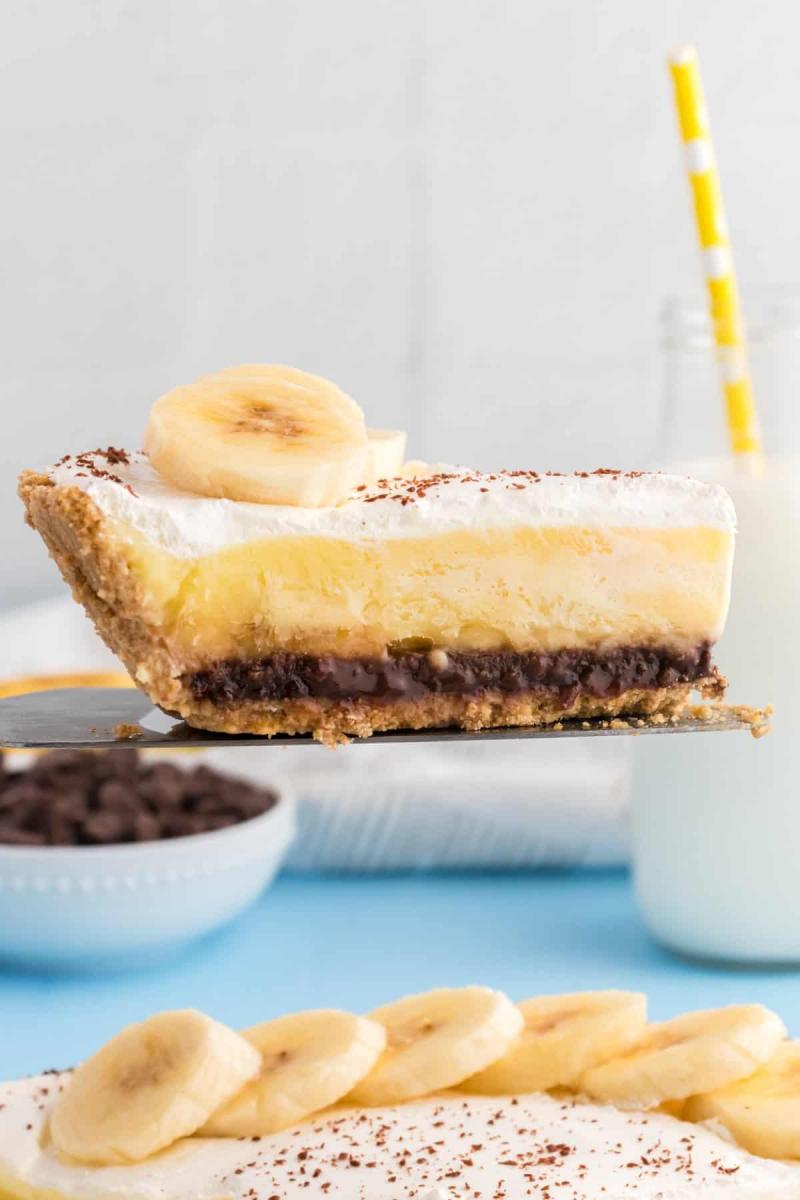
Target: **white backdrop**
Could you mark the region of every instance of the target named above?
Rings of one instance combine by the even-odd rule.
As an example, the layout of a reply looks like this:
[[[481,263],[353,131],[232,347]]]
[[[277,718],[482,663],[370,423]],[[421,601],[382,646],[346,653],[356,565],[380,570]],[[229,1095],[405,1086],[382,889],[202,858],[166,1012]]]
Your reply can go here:
[[[795,148],[800,136],[799,6],[791,0],[467,0],[5,0],[0,9],[0,140],[3,166],[0,289],[3,434],[0,440],[0,526],[4,547],[3,601],[56,590],[56,576],[33,535],[23,528],[13,480],[19,468],[99,444],[137,445],[149,402],[160,392],[207,369],[238,361],[286,361],[329,375],[359,399],[373,424],[405,425],[413,454],[490,466],[633,465],[651,454],[658,398],[657,310],[662,293],[698,284],[699,274],[664,57],[675,43],[694,39],[701,52],[740,272],[752,283],[800,281],[800,175]]]

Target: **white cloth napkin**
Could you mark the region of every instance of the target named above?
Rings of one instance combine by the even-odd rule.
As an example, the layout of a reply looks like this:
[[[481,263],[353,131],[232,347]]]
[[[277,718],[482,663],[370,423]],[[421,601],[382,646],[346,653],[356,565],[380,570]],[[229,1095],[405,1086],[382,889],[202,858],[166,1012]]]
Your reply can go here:
[[[629,790],[631,751],[627,739],[576,739],[356,746],[329,750],[321,746],[220,748],[209,751],[207,758],[216,767],[260,781],[283,784],[295,793],[298,803],[299,833],[287,865],[298,871],[397,871],[413,869],[518,868],[537,866],[610,866],[626,861],[627,849],[625,814]],[[103,645],[79,607],[67,595],[0,614],[1,677],[119,667],[118,662]]]
[[[213,765],[256,779],[283,782],[297,794],[299,835],[287,859],[288,869],[360,872],[434,869],[612,866],[626,861],[625,813],[630,785],[628,746],[591,744],[594,738],[578,743],[535,741],[382,746],[359,745],[345,748],[223,749],[209,752]]]

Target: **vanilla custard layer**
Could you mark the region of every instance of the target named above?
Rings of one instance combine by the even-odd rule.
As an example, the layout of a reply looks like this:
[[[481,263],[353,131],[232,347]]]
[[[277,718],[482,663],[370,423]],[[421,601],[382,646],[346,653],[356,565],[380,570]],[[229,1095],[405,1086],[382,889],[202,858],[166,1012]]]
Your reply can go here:
[[[192,558],[174,556],[122,521],[108,522],[137,580],[144,614],[188,661],[261,657],[277,651],[358,656],[381,655],[389,647],[548,652],[574,648],[611,649],[620,646],[692,647],[718,637],[727,613],[733,534],[717,527],[605,529],[569,526],[460,531],[417,537],[352,541],[314,536],[277,536],[248,542]]]
[[[281,1133],[254,1139],[187,1139],[147,1161],[129,1166],[93,1167],[59,1158],[48,1138],[48,1119],[65,1077],[49,1075],[0,1086],[0,1199],[7,1200],[311,1200],[477,1200],[624,1200],[633,1196],[640,1200],[799,1200],[800,1168],[754,1157],[707,1130],[659,1113],[635,1113],[538,1094],[515,1097],[479,1097],[449,1093],[398,1106],[369,1109],[332,1109]]]

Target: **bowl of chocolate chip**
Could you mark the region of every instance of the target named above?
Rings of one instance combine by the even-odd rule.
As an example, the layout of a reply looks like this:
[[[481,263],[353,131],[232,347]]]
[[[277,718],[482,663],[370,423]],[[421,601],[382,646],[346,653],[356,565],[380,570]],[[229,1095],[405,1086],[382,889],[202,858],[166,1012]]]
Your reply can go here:
[[[189,754],[180,762],[161,756],[149,758],[131,748],[100,752],[64,750],[47,752],[21,768],[12,754],[0,756],[0,960],[50,970],[123,969],[169,956],[186,943],[227,923],[254,902],[276,874],[294,836],[294,809],[286,794],[219,771]]]

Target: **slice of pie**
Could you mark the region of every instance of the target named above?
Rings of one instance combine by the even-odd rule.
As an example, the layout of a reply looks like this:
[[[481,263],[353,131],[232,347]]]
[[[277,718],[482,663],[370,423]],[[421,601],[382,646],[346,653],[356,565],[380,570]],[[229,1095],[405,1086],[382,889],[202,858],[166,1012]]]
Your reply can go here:
[[[203,729],[264,734],[311,732],[324,741],[400,727],[529,725],[571,718],[670,715],[680,712],[693,690],[717,698],[724,688],[710,656],[727,612],[734,537],[733,506],[723,489],[676,476],[608,471],[572,474],[403,467],[403,435],[367,430],[353,402],[326,383],[288,369],[249,367],[212,376],[162,397],[152,412],[143,454],[112,449],[67,456],[47,470],[24,472],[20,488],[30,524],[41,533],[64,576],[106,641],[155,703]]]
[[[638,993],[600,992],[534,998],[517,1005],[489,987],[436,989],[386,1005],[366,1017],[326,1008],[278,1017],[239,1033],[192,1009],[161,1013],[122,1031],[75,1071],[55,1072],[0,1086],[0,1195],[11,1200],[286,1200],[302,1196],[349,1200],[621,1200],[634,1195],[642,1200],[795,1200],[800,1194],[800,1165],[784,1161],[799,1155],[797,1045],[788,1042],[778,1016],[755,1004],[685,1015],[660,1025],[646,1025],[646,998]],[[610,1087],[617,1097],[611,1104],[596,1097]]]

